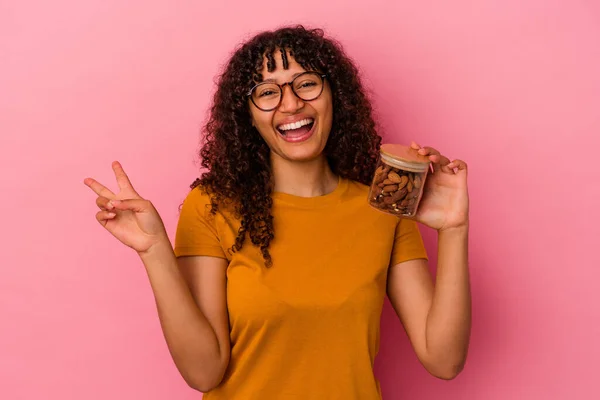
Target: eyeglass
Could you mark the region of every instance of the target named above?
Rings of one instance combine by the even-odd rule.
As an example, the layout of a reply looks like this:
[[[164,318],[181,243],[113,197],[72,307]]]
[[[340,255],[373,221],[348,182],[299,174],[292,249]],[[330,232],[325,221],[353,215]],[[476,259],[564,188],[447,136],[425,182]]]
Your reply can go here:
[[[247,93],[254,105],[262,111],[271,111],[279,107],[283,97],[283,90],[286,85],[289,85],[294,95],[304,101],[312,101],[319,97],[323,91],[324,85],[325,76],[327,75],[309,71],[299,75],[291,81],[280,85],[273,82],[263,82],[256,85],[250,90]]]

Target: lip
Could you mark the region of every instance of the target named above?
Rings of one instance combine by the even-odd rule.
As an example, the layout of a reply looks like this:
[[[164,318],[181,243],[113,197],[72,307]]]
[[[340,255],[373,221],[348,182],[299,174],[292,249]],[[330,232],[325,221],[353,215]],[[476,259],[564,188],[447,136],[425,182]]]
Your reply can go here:
[[[305,114],[299,114],[297,115],[285,118],[275,124],[275,129],[280,126],[283,125],[297,122],[306,119],[311,119],[315,122],[316,118],[312,116]]]
[[[316,129],[317,124],[315,119],[314,121],[311,130],[304,135],[297,137],[289,138],[283,135],[278,131],[278,137],[284,141],[288,143],[298,143],[306,141],[312,137]]]

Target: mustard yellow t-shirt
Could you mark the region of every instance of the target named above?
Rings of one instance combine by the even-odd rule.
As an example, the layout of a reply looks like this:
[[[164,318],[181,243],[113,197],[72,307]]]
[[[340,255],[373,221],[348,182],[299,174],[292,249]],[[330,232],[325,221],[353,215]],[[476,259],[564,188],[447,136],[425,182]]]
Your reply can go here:
[[[247,239],[241,251],[230,254],[240,224],[230,213],[222,211],[210,216],[209,198],[197,187],[190,192],[183,204],[175,240],[175,256],[207,255],[227,259],[227,301],[230,323],[231,359],[222,383],[203,397],[207,400],[372,400],[381,398],[379,383],[374,376],[373,365],[379,347],[380,317],[385,296],[388,266],[412,259],[427,257],[416,222],[396,218],[373,209],[367,204],[368,186],[341,178],[336,190],[324,196],[306,198],[280,193],[273,193],[274,239],[269,246],[274,265],[265,268],[260,251]]]

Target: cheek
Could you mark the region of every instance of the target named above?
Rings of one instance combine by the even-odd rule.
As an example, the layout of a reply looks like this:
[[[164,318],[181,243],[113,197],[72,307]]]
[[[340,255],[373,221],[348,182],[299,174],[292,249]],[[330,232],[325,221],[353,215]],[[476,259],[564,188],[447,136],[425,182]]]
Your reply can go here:
[[[329,135],[332,124],[333,114],[333,107],[332,103],[330,99],[328,99],[323,105],[320,112],[323,118],[323,126],[326,131],[327,135],[328,133]]]
[[[253,111],[251,114],[253,126],[257,129],[259,133],[263,136],[271,131],[272,131],[272,116],[267,113],[262,113],[260,114]]]
[[[272,131],[273,129],[272,124],[272,120],[270,119],[264,119],[257,121],[257,126],[260,130],[262,132],[266,134],[267,133]]]
[[[322,96],[321,110],[322,110],[323,115],[328,119],[332,119],[333,107],[332,94],[328,86]]]
[[[275,139],[276,134],[273,128],[270,120],[267,121],[263,119],[264,120],[255,120],[255,128],[257,132],[263,139],[266,143],[271,144],[275,142],[276,138]]]

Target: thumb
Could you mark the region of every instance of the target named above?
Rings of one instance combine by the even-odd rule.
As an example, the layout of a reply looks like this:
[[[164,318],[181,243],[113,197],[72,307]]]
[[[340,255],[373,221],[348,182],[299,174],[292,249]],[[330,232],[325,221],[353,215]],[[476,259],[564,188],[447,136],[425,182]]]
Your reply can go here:
[[[127,210],[132,211],[137,213],[146,212],[152,209],[152,205],[150,201],[143,199],[127,199],[125,200],[111,200],[109,203],[109,208],[111,204],[115,209],[123,211]]]

